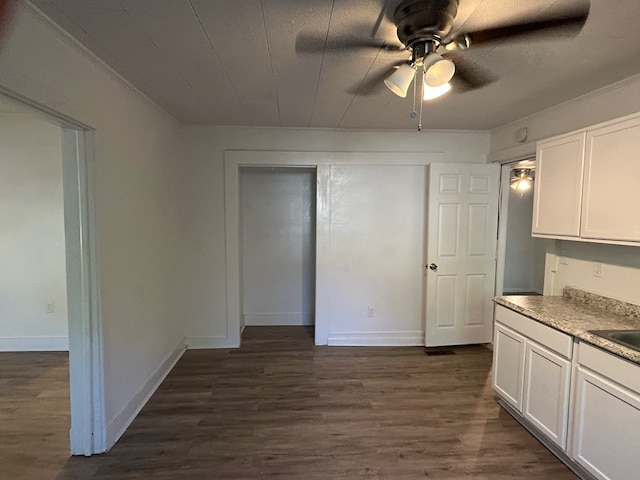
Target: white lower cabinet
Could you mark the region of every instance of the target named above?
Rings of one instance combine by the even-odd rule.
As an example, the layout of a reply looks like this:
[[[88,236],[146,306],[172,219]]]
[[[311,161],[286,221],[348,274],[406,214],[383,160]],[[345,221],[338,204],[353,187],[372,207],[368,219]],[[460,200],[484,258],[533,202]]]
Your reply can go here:
[[[565,451],[567,443],[567,437],[571,370],[572,338],[567,335],[501,306],[497,306],[494,345],[493,388],[503,400],[511,405],[527,420],[554,443]]]
[[[523,409],[522,415],[550,439],[564,450],[566,449],[568,423],[571,368],[571,362],[544,347],[528,340],[526,350],[526,364]]]
[[[497,304],[495,314],[494,357],[492,386],[512,413],[532,431],[536,431],[549,441],[547,445],[551,448],[553,443],[562,450],[550,449],[584,478],[593,478],[601,480],[623,480],[640,479],[640,366],[618,356],[577,340],[570,336]]]
[[[526,338],[500,324],[495,324],[494,352],[493,373],[493,387],[502,398],[520,412],[522,412],[525,348]]]
[[[640,366],[631,363],[585,344],[581,344],[579,350],[579,362],[574,389],[575,397],[571,449],[571,457],[596,478],[604,480],[626,480],[640,478]]]

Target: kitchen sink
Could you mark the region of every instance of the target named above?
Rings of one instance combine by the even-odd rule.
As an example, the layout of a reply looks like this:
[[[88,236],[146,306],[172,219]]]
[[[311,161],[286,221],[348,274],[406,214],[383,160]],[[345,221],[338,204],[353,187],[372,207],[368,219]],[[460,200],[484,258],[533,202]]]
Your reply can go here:
[[[640,330],[635,329],[627,330],[621,329],[623,330],[590,330],[589,332],[597,335],[619,344],[626,346],[635,350],[640,351]]]

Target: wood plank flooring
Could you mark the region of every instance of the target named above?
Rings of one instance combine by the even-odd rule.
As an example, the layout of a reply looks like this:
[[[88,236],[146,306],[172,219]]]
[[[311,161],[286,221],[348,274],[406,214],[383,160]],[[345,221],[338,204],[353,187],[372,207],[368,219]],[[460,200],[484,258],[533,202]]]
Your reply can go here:
[[[43,454],[42,460],[29,459],[8,460],[14,469],[8,478],[124,480],[128,479],[370,479],[533,479],[546,478],[576,480],[576,476],[496,404],[490,385],[491,351],[481,347],[456,348],[453,355],[426,355],[423,348],[314,347],[311,330],[301,327],[247,327],[240,350],[188,350],[125,434],[108,454],[89,458],[60,456],[38,451],[42,439],[22,440],[16,437],[0,439],[0,470],[11,455]],[[36,477],[25,463],[49,463],[51,468],[40,468]],[[3,412],[8,404],[4,397],[1,401]],[[24,472],[14,470],[22,464]]]
[[[68,352],[0,352],[0,479],[45,479],[56,478],[55,473],[61,473],[69,457],[69,428],[70,422]]]

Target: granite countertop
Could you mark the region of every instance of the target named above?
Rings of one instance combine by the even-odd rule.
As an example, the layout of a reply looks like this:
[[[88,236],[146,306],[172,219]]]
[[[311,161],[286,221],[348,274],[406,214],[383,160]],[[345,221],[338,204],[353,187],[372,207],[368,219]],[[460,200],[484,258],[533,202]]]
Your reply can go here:
[[[640,306],[635,305],[608,298],[571,288],[566,288],[563,296],[504,296],[496,297],[495,302],[520,313],[541,323],[573,336],[585,342],[596,346],[640,365],[640,352],[588,332],[590,330],[640,329]]]

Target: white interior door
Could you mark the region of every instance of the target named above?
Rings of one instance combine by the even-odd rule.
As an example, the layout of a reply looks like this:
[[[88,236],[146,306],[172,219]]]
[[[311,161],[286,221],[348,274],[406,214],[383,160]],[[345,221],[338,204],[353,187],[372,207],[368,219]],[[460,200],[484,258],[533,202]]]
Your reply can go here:
[[[499,189],[499,166],[481,164],[431,164],[429,171],[427,254],[426,274],[427,278],[425,343],[426,347],[483,343],[489,343],[492,339],[493,300],[495,285],[497,220]]]

